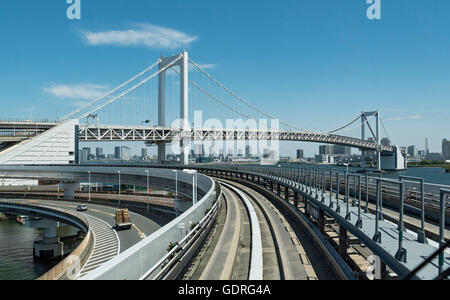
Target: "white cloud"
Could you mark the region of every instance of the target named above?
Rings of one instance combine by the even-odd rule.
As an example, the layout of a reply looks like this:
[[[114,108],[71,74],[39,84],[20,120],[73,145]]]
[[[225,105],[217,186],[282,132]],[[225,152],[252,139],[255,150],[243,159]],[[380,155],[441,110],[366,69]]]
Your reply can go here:
[[[99,97],[103,95],[107,92],[109,87],[107,85],[89,84],[84,84],[68,85],[62,84],[58,85],[53,83],[52,85],[42,88],[45,92],[54,96],[58,98],[67,99],[74,99],[78,100],[80,105],[85,102],[80,100],[92,100]]]
[[[81,31],[82,36],[87,42],[90,45],[96,46],[101,45],[128,46],[141,46],[159,49],[172,49],[186,47],[191,43],[197,40],[197,37],[188,35],[182,32],[171,29],[150,24],[137,24],[134,28],[126,30],[116,30],[99,32]]]
[[[412,120],[416,120],[423,119],[423,116],[421,115],[411,115],[413,116],[399,117],[395,117],[387,119],[385,120],[388,121],[397,121]]]

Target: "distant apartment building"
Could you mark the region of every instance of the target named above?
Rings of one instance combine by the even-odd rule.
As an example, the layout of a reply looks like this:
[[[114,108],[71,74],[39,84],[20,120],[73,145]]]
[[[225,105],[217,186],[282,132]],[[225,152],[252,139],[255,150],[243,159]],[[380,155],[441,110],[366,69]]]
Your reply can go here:
[[[417,157],[418,155],[418,148],[414,145],[408,147],[407,152],[410,157]]]
[[[331,145],[322,145],[320,146],[319,147],[319,155],[329,155],[333,154],[333,146]]]
[[[117,159],[121,159],[121,148],[120,146],[116,146],[115,149],[114,154],[114,158]]]
[[[124,146],[122,147],[121,148],[121,158],[119,159],[127,161],[131,160],[131,149],[128,147]]]
[[[103,155],[103,148],[99,147],[97,147],[96,150],[96,157],[98,158]]]
[[[319,148],[319,155],[351,155],[351,148],[346,146],[338,145],[321,145]]]
[[[442,143],[442,153],[445,160],[450,160],[450,141],[446,139],[444,139]]]
[[[304,150],[300,149],[297,150],[297,156],[296,154],[297,159],[304,159]]]
[[[391,140],[387,138],[383,138],[381,141],[381,144],[385,146],[391,146]]]
[[[141,151],[141,155],[142,159],[144,159],[148,157],[148,149],[144,148],[142,148]]]

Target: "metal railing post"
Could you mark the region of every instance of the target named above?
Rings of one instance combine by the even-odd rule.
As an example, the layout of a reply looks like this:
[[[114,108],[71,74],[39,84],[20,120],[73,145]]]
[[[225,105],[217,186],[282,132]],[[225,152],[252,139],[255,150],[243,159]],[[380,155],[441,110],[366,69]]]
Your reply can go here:
[[[403,248],[404,230],[404,219],[403,221],[404,213],[404,183],[400,183],[399,185],[400,193],[400,212],[399,227],[398,225],[399,231],[399,243],[398,250],[395,257],[398,260],[402,262],[406,262],[407,260],[407,253],[406,249]]]
[[[379,207],[380,199],[382,196],[382,184],[381,180],[377,180],[376,185],[376,190],[377,188],[376,195],[376,207],[375,230],[375,234],[373,238],[373,241],[377,243],[381,243],[381,233],[379,230]]]
[[[345,194],[346,210],[346,214],[345,219],[349,221],[351,220],[351,217],[349,205],[349,177],[350,177],[347,171],[346,170],[344,175],[345,177]]]
[[[330,191],[329,198],[330,202],[329,206],[332,210],[333,206],[333,204],[332,197],[333,189],[332,178],[333,172],[330,168]]]
[[[420,183],[421,199],[421,227],[419,231],[417,232],[418,238],[418,242],[421,243],[427,243],[427,241],[425,229],[425,197],[424,180],[423,178],[404,176],[400,176],[399,179],[401,182],[403,179],[418,182]]]
[[[321,202],[324,203],[325,201],[325,193],[324,195],[326,188],[325,171],[324,169],[321,170],[322,180],[322,188],[321,186],[322,190],[322,197]]]
[[[336,173],[337,182],[336,197],[336,213],[340,213],[341,210],[340,209],[339,199],[340,189],[340,174],[338,170]]]
[[[362,177],[358,175],[359,194],[358,209],[358,219],[355,225],[358,228],[362,228],[361,208],[362,192],[361,190],[362,186]]]
[[[365,175],[365,182],[366,196],[366,200],[365,213],[368,213],[369,211],[369,178],[367,172]]]
[[[447,199],[450,194],[450,190],[445,189],[441,189],[440,196],[440,224],[439,237],[439,241],[440,247],[442,247],[446,244],[445,237],[445,222],[447,203]],[[442,275],[445,259],[445,251],[442,251],[439,255],[439,275]]]

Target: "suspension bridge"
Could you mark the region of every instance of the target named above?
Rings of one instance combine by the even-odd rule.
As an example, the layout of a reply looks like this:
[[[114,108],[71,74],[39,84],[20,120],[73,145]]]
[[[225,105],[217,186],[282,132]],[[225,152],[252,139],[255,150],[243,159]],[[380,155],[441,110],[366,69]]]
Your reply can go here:
[[[303,129],[265,112],[234,92],[216,79],[207,71],[208,65],[202,65],[190,59],[187,50],[177,55],[160,58],[152,65],[108,92],[54,122],[46,121],[37,122],[22,120],[0,120],[0,150],[7,150],[17,143],[37,138],[49,130],[71,121],[76,132],[72,134],[77,141],[72,146],[77,147],[79,142],[113,142],[138,141],[157,146],[159,163],[165,160],[168,146],[172,144],[171,150],[179,152],[181,164],[187,165],[192,143],[231,141],[287,141],[321,143],[347,146],[361,150],[364,157],[366,151],[377,152],[377,170],[397,170],[407,168],[404,156],[398,147],[381,144],[381,128],[388,135],[380,115],[380,111],[362,112],[350,122],[334,130],[320,132]],[[77,148],[70,152],[67,163],[77,163]],[[0,163],[9,163],[3,157],[0,151]],[[258,149],[261,154],[266,149]],[[274,149],[278,154],[280,149]],[[369,133],[366,139],[367,128]],[[33,159],[26,162],[32,163]]]

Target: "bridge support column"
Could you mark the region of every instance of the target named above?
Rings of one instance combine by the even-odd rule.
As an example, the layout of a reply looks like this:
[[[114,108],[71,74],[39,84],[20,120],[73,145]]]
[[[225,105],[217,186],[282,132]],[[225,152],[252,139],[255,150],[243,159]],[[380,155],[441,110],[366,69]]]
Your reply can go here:
[[[80,188],[80,183],[78,182],[65,182],[60,184],[60,189],[61,187],[64,191],[64,199],[72,200],[75,199],[75,191],[79,190]]]
[[[39,220],[31,221],[26,224],[34,228],[39,228],[43,229],[44,233],[44,237],[41,241],[37,241],[33,243],[33,258],[40,260],[51,260],[62,257],[64,254],[64,244],[58,239],[57,232],[58,222],[50,220],[44,219]]]
[[[279,182],[277,185],[277,192],[278,196],[282,197],[281,196],[281,186]]]
[[[285,198],[288,203],[289,201],[289,190],[287,186],[285,188]]]

